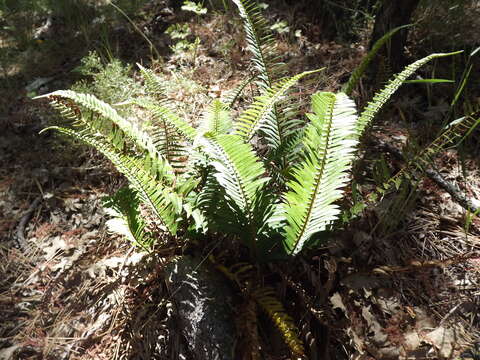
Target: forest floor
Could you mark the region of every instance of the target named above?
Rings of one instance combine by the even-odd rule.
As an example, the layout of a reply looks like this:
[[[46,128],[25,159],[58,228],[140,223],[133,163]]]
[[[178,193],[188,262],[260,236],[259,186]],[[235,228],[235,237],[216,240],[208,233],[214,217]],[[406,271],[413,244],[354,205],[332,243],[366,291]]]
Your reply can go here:
[[[2,119],[0,138],[0,359],[160,359],[175,352],[165,348],[180,347],[180,336],[170,334],[171,306],[160,306],[168,296],[161,268],[173,254],[162,248],[146,253],[121,236],[108,231],[105,224],[109,217],[102,206],[102,198],[126,182],[109,164],[93,151],[69,143],[52,135],[38,134],[49,122],[49,113],[41,102],[30,99],[23,87],[10,90]],[[336,243],[310,253],[289,265],[275,264],[271,270],[279,280],[274,284],[288,312],[293,314],[310,359],[417,359],[480,358],[473,353],[480,340],[480,220],[466,211],[432,180],[427,177],[405,192],[391,194],[376,207],[366,209],[362,217],[339,234]],[[201,22],[190,20],[192,31],[201,41],[194,55],[171,55],[161,67],[166,74],[179,73],[199,84],[193,106],[200,112],[208,97],[225,93],[247,76],[247,59],[239,25],[227,16],[215,15]],[[432,123],[446,115],[448,98],[429,103],[424,91],[410,89],[401,93],[395,102],[376,122],[362,149],[364,161],[359,163],[360,192],[365,195],[376,186],[372,178],[384,164],[393,172],[405,165],[394,154],[402,151],[414,134],[420,143],[428,143],[428,127],[419,125],[420,119]],[[299,88],[305,98],[317,89],[337,91],[365,53],[366,41],[350,46],[330,41],[310,42],[311,33],[296,37],[279,36],[278,45],[291,74],[325,65],[326,70],[316,83]],[[440,153],[432,167],[472,199],[480,199],[480,168],[477,156],[459,155],[455,148]],[[286,351],[264,336],[262,344],[268,359],[288,359]],[[42,92],[69,86],[70,78],[64,75]],[[190,94],[178,92],[176,100],[191,99]],[[72,67],[67,63],[62,73],[68,74]],[[56,73],[44,73],[43,78],[55,77]]]

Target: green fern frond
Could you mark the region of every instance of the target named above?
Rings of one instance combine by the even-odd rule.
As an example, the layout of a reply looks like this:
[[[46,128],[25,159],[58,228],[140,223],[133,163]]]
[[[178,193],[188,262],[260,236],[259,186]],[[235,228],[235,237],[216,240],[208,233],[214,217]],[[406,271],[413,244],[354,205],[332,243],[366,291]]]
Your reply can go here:
[[[61,118],[68,120],[73,123],[77,123],[81,122],[82,118],[81,110],[72,100],[64,98],[60,96],[49,96],[50,105],[63,117]]]
[[[285,243],[287,250],[290,254],[297,254],[311,236],[317,232],[325,230],[332,221],[336,220],[340,211],[335,202],[342,197],[342,188],[348,180],[348,174],[356,144],[355,136],[355,125],[357,118],[354,102],[342,93],[336,94],[323,92],[312,95],[312,105],[314,114],[307,114],[311,122],[306,131],[304,161],[294,169],[292,174],[293,180],[287,183],[288,191],[284,196],[283,210],[286,216]]]
[[[153,176],[157,176],[162,175],[157,172],[167,170],[173,175],[173,170],[168,163],[162,159],[162,153],[155,143],[151,135],[138,125],[121,117],[114,108],[92,95],[79,93],[72,91],[58,91],[43,96],[48,97],[52,106],[61,112],[61,114],[72,121],[75,125],[79,125],[85,129],[89,129],[90,135],[101,134],[110,140],[113,145],[119,150],[123,150],[127,140],[132,141],[140,150],[145,151],[144,158],[144,164],[146,168],[150,170]],[[90,111],[90,115],[82,113],[79,104]]]
[[[376,93],[373,99],[362,112],[359,117],[357,124],[357,133],[360,138],[364,131],[373,119],[374,117],[383,106],[405,81],[422,66],[432,60],[438,58],[455,55],[460,53],[463,51],[456,51],[458,52],[432,54],[417,61],[408,66],[401,72],[394,77],[384,88],[384,89]]]
[[[141,73],[144,80],[145,89],[147,94],[157,99],[160,98],[165,97],[166,93],[165,86],[165,81],[160,78],[150,69],[148,69],[137,63],[138,68],[139,68]]]
[[[368,53],[362,60],[360,64],[352,73],[348,81],[342,89],[344,93],[350,96],[352,92],[357,85],[361,78],[365,72],[368,66],[385,43],[391,39],[391,37],[401,30],[412,26],[412,24],[407,24],[395,28],[390,31],[377,40]]]
[[[144,98],[134,99],[133,103],[137,105],[150,111],[155,118],[162,120],[174,127],[176,131],[180,134],[187,140],[192,143],[195,139],[197,135],[196,129],[192,127],[189,123],[182,119],[172,110],[170,108],[166,102],[157,103],[153,102],[148,99]]]
[[[306,127],[303,122],[297,122],[295,127],[290,130],[288,135],[283,143],[269,155],[269,159],[273,160],[269,163],[273,166],[275,159],[284,159],[284,163],[278,165],[284,165],[281,167],[274,167],[274,171],[277,178],[272,175],[272,179],[277,183],[283,184],[289,179],[289,175],[292,167],[299,163],[301,160],[303,143]]]
[[[235,88],[227,93],[227,94],[221,101],[225,104],[226,104],[228,108],[233,108],[233,106],[242,93],[245,88],[253,81],[257,78],[257,74],[253,76],[244,80]]]
[[[254,67],[258,73],[259,85],[263,90],[271,87],[273,83],[277,65],[275,61],[275,42],[272,34],[270,33],[266,19],[261,14],[261,10],[255,0],[232,0],[236,5],[243,20],[244,27],[248,48],[252,54],[252,60]]]
[[[258,304],[274,323],[276,327],[280,332],[285,342],[289,347],[294,356],[304,358],[305,353],[302,341],[298,338],[299,331],[292,319],[286,312],[281,302],[277,298],[273,289],[269,287],[257,288],[252,294],[253,297]]]
[[[241,114],[235,125],[236,133],[248,141],[252,138],[256,131],[261,128],[265,134],[267,142],[274,148],[278,147],[282,142],[282,136],[285,136],[284,131],[281,124],[277,121],[277,117],[273,113],[275,104],[286,94],[286,92],[302,78],[307,75],[319,72],[324,69],[319,69],[311,71],[307,71],[292,77],[284,79],[278,82],[272,87],[267,89],[263,95],[257,97],[254,103]]]
[[[140,202],[136,192],[126,186],[116,192],[114,195],[104,198],[103,206],[112,209],[122,217],[128,227],[131,238],[139,245],[145,249],[149,249],[152,245],[154,241],[153,236],[146,229],[146,223],[139,210]]]
[[[375,191],[369,193],[364,202],[358,203],[346,211],[345,222],[358,215],[367,205],[377,203],[381,197],[390,192],[400,189],[405,180],[415,180],[422,176],[429,166],[433,164],[435,156],[447,146],[456,142],[475,128],[480,122],[477,111],[467,116],[461,118],[454,121],[430,144],[417,155],[412,158],[399,172],[380,185],[376,187]]]
[[[185,146],[184,140],[178,133],[174,127],[160,119],[152,132],[152,136],[160,152],[168,161],[176,171],[178,173],[183,172],[188,155]]]
[[[241,230],[238,225],[238,209],[228,204],[228,197],[225,190],[218,182],[213,174],[209,173],[201,186],[201,190],[193,202],[196,209],[199,209],[208,224],[204,227],[213,232],[234,234],[239,235]]]
[[[236,135],[221,135],[215,136],[210,134],[206,134],[202,141],[208,153],[213,160],[213,165],[215,168],[215,176],[218,182],[226,191],[226,195],[242,213],[237,215],[243,215],[248,219],[250,223],[254,223],[254,209],[258,201],[263,184],[270,179],[264,177],[265,169],[253,151],[251,145],[243,142],[242,138]]]
[[[223,103],[218,99],[214,99],[208,107],[207,112],[204,114],[200,128],[200,132],[205,133],[209,132],[214,135],[226,134],[232,130],[232,122],[230,116],[230,112],[228,106]]]
[[[134,143],[142,149],[147,150],[154,158],[159,154],[151,139],[150,135],[137,125],[121,117],[116,110],[108,104],[98,99],[94,95],[79,93],[69,90],[60,90],[49,94],[43,95],[37,98],[47,97],[52,99],[53,103],[58,102],[58,98],[68,99],[92,112],[92,116],[88,118],[84,116],[78,116],[77,119],[82,122],[84,126],[90,127],[92,130],[96,130],[109,138],[115,143],[123,144],[125,141],[124,134],[128,136]],[[123,133],[115,132],[117,126]],[[101,116],[94,119],[94,114]]]
[[[79,140],[93,147],[100,152],[114,164],[118,171],[125,175],[134,189],[137,191],[143,201],[150,206],[154,213],[165,226],[170,233],[175,234],[178,226],[177,219],[179,205],[183,201],[172,190],[170,185],[174,181],[168,172],[163,173],[164,176],[158,180],[153,177],[149,171],[144,168],[143,160],[138,159],[121,153],[106,140],[92,134],[86,130],[80,131],[59,127],[53,126],[43,130],[54,130]]]
[[[409,178],[418,173],[423,174],[428,167],[432,166],[435,156],[449,145],[454,143],[459,139],[477,126],[480,121],[477,114],[474,113],[454,121],[434,140],[424,149],[410,160],[404,168],[377,189],[378,192],[383,193],[394,188],[398,189],[401,183],[402,178]]]

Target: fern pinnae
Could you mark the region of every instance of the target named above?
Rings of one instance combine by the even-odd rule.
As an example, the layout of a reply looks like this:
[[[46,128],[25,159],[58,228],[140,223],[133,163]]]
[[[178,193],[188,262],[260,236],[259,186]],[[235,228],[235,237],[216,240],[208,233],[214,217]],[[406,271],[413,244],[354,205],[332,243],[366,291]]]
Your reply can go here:
[[[258,129],[263,127],[267,130],[267,134],[269,141],[276,148],[281,142],[282,130],[276,116],[273,115],[274,106],[285,94],[285,93],[301,79],[306,76],[324,70],[322,69],[304,72],[292,77],[281,80],[272,87],[267,89],[264,94],[256,98],[255,102],[240,115],[235,125],[236,134],[242,136],[246,141],[250,140]]]
[[[111,209],[115,212],[114,216],[123,220],[128,229],[128,237],[145,250],[148,251],[151,246],[154,242],[152,235],[146,230],[147,225],[145,220],[142,216],[139,208],[140,204],[140,200],[135,191],[128,187],[124,187],[117,191],[114,195],[104,198],[104,206]],[[122,235],[127,235],[123,232],[122,230]]]
[[[282,303],[278,300],[274,290],[269,287],[260,287],[252,291],[252,296],[265,313],[269,316],[281,334],[293,355],[299,358],[304,358],[305,354],[303,343],[298,337],[299,330],[295,325],[292,319],[285,310]]]
[[[284,196],[284,201],[281,206],[286,218],[285,243],[287,250],[294,255],[300,251],[308,239],[315,233],[326,229],[329,224],[337,218],[340,212],[339,207],[333,203],[342,197],[342,188],[347,181],[347,173],[352,160],[357,141],[354,138],[356,117],[355,104],[345,94],[317,93],[312,96],[312,104],[315,114],[309,114],[311,122],[306,131],[304,162],[294,169],[291,180],[287,184],[288,191]]]
[[[147,203],[165,226],[170,233],[175,234],[177,225],[175,220],[176,216],[165,196],[165,191],[164,187],[171,183],[173,179],[168,173],[162,174],[165,176],[159,181],[153,178],[151,174],[144,169],[143,163],[139,163],[139,160],[121,153],[106,140],[101,137],[93,135],[87,130],[79,131],[61,127],[51,126],[41,131],[54,130],[79,140],[93,147],[99,151],[110,160],[121,173],[125,175],[132,185],[135,190],[141,195],[143,201]]]
[[[417,155],[412,158],[402,170],[389,180],[382,186],[382,192],[386,191],[397,185],[402,177],[410,178],[413,174],[409,174],[416,170],[422,173],[430,166],[432,165],[434,157],[448,145],[453,143],[476,126],[480,120],[475,117],[475,113],[471,114],[471,115],[455,120],[437,137]]]
[[[187,122],[181,118],[172,110],[171,110],[166,102],[162,102],[158,104],[148,99],[144,98],[140,98],[132,101],[133,103],[150,111],[153,116],[164,121],[168,123],[172,126],[186,139],[190,142],[194,141],[197,135],[197,131]]]
[[[253,151],[251,145],[246,143],[238,135],[219,135],[217,136],[207,133],[202,140],[205,147],[214,160],[213,165],[216,171],[215,175],[219,184],[226,190],[226,194],[243,213],[246,218],[253,222],[254,214],[254,205],[258,202],[257,197],[262,195],[260,191],[264,183],[270,179],[264,177],[265,169]]]
[[[244,90],[251,82],[257,78],[257,75],[254,75],[244,80],[232,90],[228,92],[226,96],[221,100],[227,107],[231,109]]]
[[[357,131],[358,137],[361,137],[364,131],[378,112],[383,106],[405,81],[422,66],[434,59],[459,54],[464,51],[455,51],[457,52],[445,53],[440,53],[432,54],[417,61],[411,64],[393,78],[384,88],[384,89],[376,93],[373,99],[362,112],[359,117],[357,124]]]
[[[80,93],[70,90],[60,90],[49,94],[43,95],[37,98],[45,97],[50,98],[55,102],[59,98],[67,99],[86,108],[92,112],[92,119],[86,119],[80,116],[78,120],[82,122],[84,126],[90,127],[92,131],[95,130],[104,133],[116,143],[125,141],[123,134],[127,136],[138,146],[142,149],[147,150],[154,158],[159,154],[149,135],[137,125],[119,115],[117,111],[110,105],[98,99],[93,95]],[[122,132],[122,133],[116,132],[116,127]],[[108,126],[110,126],[110,130],[104,131]],[[96,115],[100,116],[94,120],[93,118]]]
[[[271,71],[271,65],[267,58],[268,52],[272,50],[273,44],[272,38],[269,34],[266,21],[262,16],[259,8],[257,4],[254,0],[232,0],[236,5],[243,20],[249,50],[252,54],[252,61],[260,79],[259,86],[264,89],[271,87],[273,82]]]
[[[350,96],[352,92],[357,85],[367,68],[370,63],[378,52],[383,46],[386,42],[390,40],[392,36],[396,34],[399,31],[414,25],[410,24],[406,24],[395,28],[391,30],[376,41],[372,48],[368,53],[362,60],[360,64],[352,73],[348,81],[344,86],[342,90],[346,95]]]
[[[231,131],[232,127],[232,122],[230,116],[230,112],[229,107],[218,99],[214,99],[208,107],[208,108],[202,119],[202,123],[200,127],[200,132],[207,133],[211,133],[217,135],[221,134],[225,134]]]
[[[163,80],[158,77],[152,70],[144,67],[141,64],[137,63],[138,68],[139,68],[145,83],[145,88],[148,94],[156,98],[160,98],[165,96],[166,92]]]

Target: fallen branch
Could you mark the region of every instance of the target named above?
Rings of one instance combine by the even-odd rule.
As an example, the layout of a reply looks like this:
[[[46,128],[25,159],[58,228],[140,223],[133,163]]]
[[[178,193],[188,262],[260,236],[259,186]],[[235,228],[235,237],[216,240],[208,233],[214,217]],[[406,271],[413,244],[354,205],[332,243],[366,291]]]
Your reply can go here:
[[[425,171],[426,175],[439,186],[448,193],[449,193],[454,200],[465,209],[471,212],[476,213],[480,212],[480,206],[479,208],[480,201],[476,199],[472,199],[467,197],[456,184],[448,181],[437,171],[432,168],[427,168]],[[400,150],[391,145],[386,143],[382,143],[377,140],[374,140],[377,146],[386,151],[392,155],[398,160],[405,161],[405,158]]]
[[[17,239],[19,246],[22,250],[26,250],[27,248],[27,241],[25,237],[25,229],[27,224],[36,208],[39,206],[42,200],[42,196],[38,196],[31,204],[27,211],[25,213],[21,218],[18,224],[16,231]]]

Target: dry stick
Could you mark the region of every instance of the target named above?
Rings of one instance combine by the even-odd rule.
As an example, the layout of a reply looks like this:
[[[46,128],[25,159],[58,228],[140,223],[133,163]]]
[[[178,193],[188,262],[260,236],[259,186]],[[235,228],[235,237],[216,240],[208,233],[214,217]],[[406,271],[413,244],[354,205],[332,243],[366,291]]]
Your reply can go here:
[[[453,183],[448,181],[437,171],[432,168],[427,168],[425,171],[426,175],[438,185],[448,193],[449,193],[454,200],[465,209],[473,213],[478,213],[480,210],[479,206],[474,204],[480,203],[478,200],[469,198],[461,191],[457,185]],[[377,140],[374,140],[380,148],[382,148],[392,154],[396,159],[404,161],[405,159],[401,151],[389,144],[385,143],[381,143]]]
[[[19,245],[22,250],[26,250],[27,248],[27,240],[26,240],[24,232],[27,224],[36,208],[38,207],[41,202],[42,198],[42,196],[38,196],[32,203],[28,209],[22,217],[19,222],[16,233],[17,234],[17,238]]]
[[[460,190],[456,184],[449,182],[442,177],[440,173],[435,170],[431,169],[426,169],[426,173],[428,177],[434,181],[442,188],[450,194],[454,200],[455,200],[464,208],[469,211],[473,213],[478,213],[479,209],[480,209],[475,203],[479,204],[478,200],[469,198]]]

